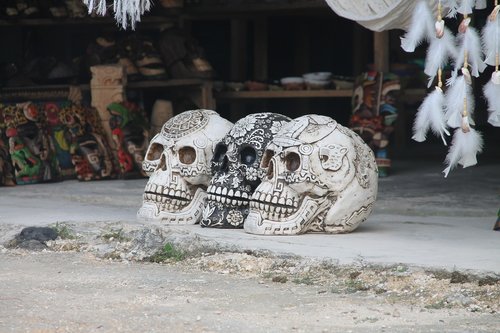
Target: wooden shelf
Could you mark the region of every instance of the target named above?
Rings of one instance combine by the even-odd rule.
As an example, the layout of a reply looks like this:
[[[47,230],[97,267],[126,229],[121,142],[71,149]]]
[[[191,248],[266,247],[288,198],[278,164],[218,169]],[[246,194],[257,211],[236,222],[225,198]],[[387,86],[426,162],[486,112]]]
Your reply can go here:
[[[80,18],[71,18],[69,17],[60,19],[44,18],[21,19],[15,20],[0,20],[0,27],[41,27],[58,26],[101,25],[116,25],[115,19],[108,17],[98,17],[94,18],[90,17]],[[136,24],[138,28],[145,24],[157,24],[169,22],[176,19],[162,16],[144,16],[141,21]]]
[[[352,98],[352,90],[335,90],[331,89],[329,90],[294,90],[272,91],[239,91],[231,92],[227,91],[215,93],[215,99],[255,99],[278,98]]]
[[[132,81],[127,83],[127,88],[135,88],[133,89],[142,88],[152,88],[173,87],[192,86],[196,86],[204,84],[211,81],[201,79],[197,79],[193,78],[194,79],[174,79],[164,80],[136,81]]]

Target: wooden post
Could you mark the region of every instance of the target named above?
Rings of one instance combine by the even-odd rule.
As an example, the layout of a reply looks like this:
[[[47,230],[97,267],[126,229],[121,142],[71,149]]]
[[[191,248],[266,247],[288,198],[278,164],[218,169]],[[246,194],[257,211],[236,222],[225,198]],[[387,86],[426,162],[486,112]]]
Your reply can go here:
[[[127,81],[127,77],[124,68],[120,65],[100,65],[91,67],[92,78],[90,83],[91,91],[91,104],[98,112],[110,146],[114,149],[116,145],[113,140],[109,120],[111,116],[107,109],[108,105],[114,102],[123,102],[125,99],[125,88]]]
[[[389,31],[384,31],[382,32],[374,32],[374,66],[376,71],[387,72],[389,71]]]
[[[254,24],[254,80],[265,81],[268,79],[268,22],[267,17],[255,19]]]

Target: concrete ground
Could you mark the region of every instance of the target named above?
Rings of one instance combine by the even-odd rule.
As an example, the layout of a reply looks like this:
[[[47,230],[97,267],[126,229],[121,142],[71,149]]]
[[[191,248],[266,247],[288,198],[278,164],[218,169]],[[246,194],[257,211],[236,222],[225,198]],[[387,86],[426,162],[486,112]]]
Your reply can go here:
[[[171,226],[138,223],[135,218],[146,179],[80,183],[76,181],[0,188],[0,332],[165,332],[300,332],[497,332],[500,325],[500,233],[492,230],[500,204],[500,165],[484,163],[476,167],[453,172],[447,180],[442,177],[439,162],[394,162],[393,175],[380,180],[379,196],[374,213],[359,229],[349,235],[330,235],[312,234],[289,237],[250,236],[241,230],[204,229],[197,226]],[[8,243],[23,227],[49,225],[68,233],[68,238],[48,243],[50,251],[35,252],[9,248]],[[172,252],[164,265],[144,262],[166,243],[171,243],[184,252]]]
[[[289,237],[277,236],[258,236],[247,234],[242,230],[223,230],[202,228],[198,226],[162,226],[164,228],[183,233],[189,233],[225,244],[251,249],[269,250],[278,253],[289,253],[307,257],[330,258],[345,264],[362,261],[380,264],[401,263],[411,265],[440,268],[500,272],[500,233],[492,230],[500,204],[500,165],[484,163],[476,167],[456,170],[446,180],[441,173],[442,165],[437,163],[411,162],[395,162],[393,173],[390,177],[380,179],[378,201],[370,218],[353,233],[344,235],[309,234]],[[11,232],[4,231],[0,241],[4,241],[22,226],[40,226],[58,223],[70,223],[84,227],[86,223],[96,224],[103,223],[139,224],[136,220],[136,212],[141,205],[142,193],[147,179],[91,182],[65,181],[60,183],[29,185],[10,188],[0,188],[0,227]]]

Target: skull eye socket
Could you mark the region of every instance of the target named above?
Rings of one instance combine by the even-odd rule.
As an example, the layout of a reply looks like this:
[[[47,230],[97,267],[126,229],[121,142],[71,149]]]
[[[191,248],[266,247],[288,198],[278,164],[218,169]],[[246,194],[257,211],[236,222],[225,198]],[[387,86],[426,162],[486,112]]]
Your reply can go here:
[[[293,172],[297,170],[300,166],[300,157],[297,153],[291,152],[286,155],[285,160],[286,169],[290,172]]]
[[[214,154],[213,159],[214,162],[218,163],[222,162],[224,158],[227,151],[227,147],[225,144],[221,143],[220,143],[216,146]]]
[[[249,146],[245,147],[240,151],[240,162],[243,164],[248,165],[252,165],[255,161],[257,157],[257,155],[255,149]]]
[[[152,143],[147,153],[147,160],[151,161],[155,161],[159,159],[160,159],[164,149],[163,147],[164,146],[157,143]]]
[[[266,150],[262,159],[261,166],[263,168],[268,168],[270,162],[272,158],[275,154],[275,152],[271,150]]]
[[[194,148],[190,147],[186,146],[188,147],[182,147],[179,151],[179,161],[184,164],[189,165],[195,162],[196,158],[196,152]]]

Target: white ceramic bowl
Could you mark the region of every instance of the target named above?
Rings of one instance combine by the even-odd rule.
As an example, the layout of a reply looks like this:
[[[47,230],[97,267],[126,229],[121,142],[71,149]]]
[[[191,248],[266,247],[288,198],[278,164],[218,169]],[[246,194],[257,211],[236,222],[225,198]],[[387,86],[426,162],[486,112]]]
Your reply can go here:
[[[331,79],[332,75],[332,73],[330,72],[314,72],[312,73],[307,73],[302,76],[305,80],[311,80],[324,81],[328,81]]]

